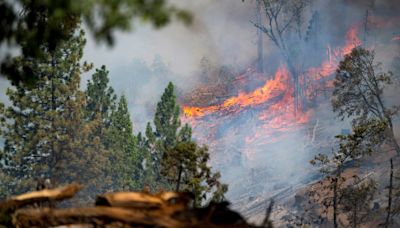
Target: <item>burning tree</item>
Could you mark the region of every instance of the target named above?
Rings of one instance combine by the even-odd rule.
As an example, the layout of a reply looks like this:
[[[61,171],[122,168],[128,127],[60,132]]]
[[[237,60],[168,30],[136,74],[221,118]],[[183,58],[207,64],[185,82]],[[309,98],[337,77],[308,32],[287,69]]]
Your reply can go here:
[[[383,91],[386,87],[391,84],[393,75],[391,72],[383,72],[381,69],[381,63],[375,63],[375,52],[358,47],[352,50],[350,54],[346,55],[343,61],[340,62],[334,82],[334,88],[332,100],[333,109],[342,120],[346,117],[352,117],[353,126],[368,126],[369,123],[376,123],[372,120],[380,121],[386,128],[385,132],[378,131],[372,126],[366,128],[372,134],[378,134],[383,133],[385,139],[392,143],[397,153],[400,154],[400,148],[395,138],[392,117],[397,115],[399,107],[395,106],[389,107],[385,102]]]
[[[266,23],[252,22],[256,27],[266,34],[269,39],[278,47],[284,59],[293,79],[294,87],[294,92],[295,112],[300,107],[299,100],[301,96],[301,92],[299,80],[300,75],[296,66],[294,55],[289,44],[288,38],[291,27],[297,26],[296,31],[300,39],[301,38],[301,34],[300,30],[302,18],[302,13],[308,4],[308,0],[297,0],[293,1],[281,0],[263,0],[262,2],[266,18]]]

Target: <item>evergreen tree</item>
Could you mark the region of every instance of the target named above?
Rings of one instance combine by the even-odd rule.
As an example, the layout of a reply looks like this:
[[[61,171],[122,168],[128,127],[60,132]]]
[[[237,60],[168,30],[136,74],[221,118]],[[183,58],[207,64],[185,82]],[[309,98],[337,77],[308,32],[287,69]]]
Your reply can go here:
[[[92,75],[92,79],[88,81],[86,92],[87,106],[86,104],[87,116],[88,120],[92,120],[95,119],[97,114],[100,114],[104,124],[106,127],[110,125],[110,117],[115,107],[115,103],[117,98],[112,87],[109,86],[109,81],[108,74],[109,72],[104,65],[100,69],[96,69],[96,72]]]
[[[385,140],[391,144],[399,156],[400,152],[400,147],[395,137],[393,119],[398,113],[398,106],[389,106],[384,96],[385,89],[392,83],[393,75],[391,72],[382,72],[382,64],[375,61],[375,52],[358,47],[352,50],[350,54],[346,55],[343,61],[339,64],[334,82],[334,88],[332,100],[333,111],[342,119],[348,117],[352,117],[353,126],[360,125],[366,126],[367,123],[374,120],[381,121],[386,127],[385,131],[381,132],[371,126],[367,127],[371,134],[379,132]]]
[[[179,117],[180,113],[180,109],[176,101],[176,97],[173,84],[170,82],[164,92],[161,98],[161,102],[158,102],[156,111],[154,119],[155,130],[154,135],[162,141],[162,145],[161,145],[164,149],[173,147],[176,143],[178,129],[181,125]]]
[[[140,185],[139,181],[141,166],[140,162],[142,159],[139,155],[136,146],[136,140],[133,134],[133,128],[128,109],[126,97],[122,95],[118,103],[118,106],[111,116],[110,126],[107,132],[106,139],[106,147],[111,151],[112,173],[113,179],[115,182],[115,187],[119,190],[127,189],[129,190],[138,189]]]
[[[223,195],[227,190],[227,185],[219,183],[220,173],[212,173],[211,169],[207,164],[209,157],[208,148],[204,146],[200,147],[194,142],[190,141],[178,143],[174,148],[167,150],[164,154],[162,162],[162,174],[174,185],[175,191],[186,191],[194,193],[194,206],[201,206],[204,201],[210,193],[215,193],[211,199],[215,201],[220,201],[223,199]]]
[[[151,166],[153,171],[154,179],[157,182],[158,188],[169,189],[170,187],[165,179],[161,174],[161,162],[163,155],[167,149],[171,149],[176,145],[178,136],[178,130],[181,124],[179,119],[180,109],[176,101],[176,97],[173,84],[170,82],[166,88],[161,98],[161,102],[158,102],[156,112],[154,118],[154,123],[155,129],[154,131],[150,123],[147,124],[146,129],[146,136],[148,140],[149,145],[148,146],[149,153],[151,154]]]
[[[97,117],[88,123],[85,119],[85,107],[86,103],[85,94],[79,90],[81,73],[85,72],[91,68],[88,64],[80,64],[83,47],[85,43],[83,31],[77,36],[60,44],[53,52],[45,51],[45,58],[37,59],[17,57],[15,61],[23,73],[26,66],[32,69],[31,74],[39,79],[33,88],[20,84],[14,89],[9,89],[7,93],[12,104],[0,115],[3,120],[3,135],[6,141],[2,157],[5,162],[2,166],[2,172],[13,178],[8,187],[14,194],[23,191],[32,190],[36,178],[49,178],[54,185],[59,185],[77,181],[87,186],[86,191],[87,196],[103,191],[109,180],[106,175],[106,169],[109,165],[107,152],[98,137],[92,137],[91,133],[103,123]]]
[[[371,120],[365,125],[357,126],[353,127],[353,133],[348,135],[340,135],[336,136],[339,140],[339,147],[337,151],[333,152],[331,156],[324,154],[319,154],[312,160],[309,162],[313,165],[319,166],[320,172],[326,175],[325,180],[327,182],[319,181],[323,190],[327,190],[328,194],[324,191],[322,193],[317,191],[311,190],[310,195],[318,196],[318,203],[321,203],[326,213],[331,207],[333,211],[333,227],[338,228],[338,218],[340,211],[349,212],[350,216],[357,220],[354,224],[356,224],[360,218],[354,210],[361,213],[365,213],[367,204],[355,204],[356,197],[359,197],[358,200],[367,195],[372,197],[374,187],[372,182],[369,184],[361,186],[346,186],[346,179],[343,174],[346,164],[351,161],[356,162],[360,160],[365,156],[371,154],[373,150],[377,147],[382,139],[379,137],[385,129],[385,125],[381,121]],[[369,127],[373,127],[377,132],[371,132]],[[360,183],[355,174],[355,183]]]
[[[162,27],[169,23],[174,17],[188,24],[191,20],[191,16],[189,12],[179,9],[163,0],[151,1],[133,1],[129,0],[111,1],[102,1],[98,0],[86,1],[73,1],[69,0],[61,1],[33,1],[18,0],[14,1],[0,1],[0,44],[4,45],[10,49],[16,45],[21,51],[22,56],[27,58],[39,59],[46,56],[46,51],[54,51],[60,43],[68,40],[73,36],[83,20],[86,27],[98,41],[105,41],[109,44],[113,44],[114,38],[114,32],[118,30],[126,31],[130,29],[133,19],[139,19],[149,23],[157,27]],[[27,66],[24,69],[18,68],[18,63],[11,61],[7,58],[1,60],[3,72],[8,72],[13,71],[13,74],[6,75],[15,82],[25,82],[33,84],[36,80],[38,75],[32,75],[28,72],[33,69]],[[24,72],[21,74],[15,74],[19,72]]]
[[[377,185],[375,181],[371,179],[369,180],[363,180],[358,177],[356,177],[350,185],[345,187],[342,191],[342,199],[341,199],[343,207],[343,211],[347,214],[347,218],[352,228],[360,227],[362,223],[366,222],[370,217],[371,213],[371,209],[370,205],[374,198],[377,188],[376,190]]]

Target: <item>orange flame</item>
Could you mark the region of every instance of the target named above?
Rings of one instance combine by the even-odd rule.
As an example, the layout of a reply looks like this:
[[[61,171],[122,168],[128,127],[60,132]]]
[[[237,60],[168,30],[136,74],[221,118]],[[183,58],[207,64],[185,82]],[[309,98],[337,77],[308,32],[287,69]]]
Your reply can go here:
[[[284,66],[280,66],[276,72],[274,78],[265,82],[264,85],[251,92],[241,92],[237,95],[227,99],[220,104],[203,107],[195,106],[183,106],[184,117],[183,121],[188,122],[194,127],[204,133],[199,140],[205,142],[212,138],[219,128],[225,124],[224,120],[228,120],[231,113],[238,113],[244,110],[248,107],[258,107],[257,124],[251,130],[252,134],[244,136],[244,145],[243,154],[251,161],[254,154],[254,145],[266,144],[278,141],[289,132],[294,132],[298,127],[309,121],[312,111],[294,113],[295,109],[293,96],[294,88],[290,81],[290,76],[288,71]],[[344,55],[349,54],[352,49],[362,44],[357,35],[357,26],[352,26],[348,31],[346,35],[346,41],[344,46],[332,49],[328,46],[328,59],[322,62],[320,66],[310,68],[304,73],[303,78],[312,81],[317,84],[326,83],[329,87],[331,81],[329,77],[335,72],[337,65]],[[227,134],[234,135],[241,129],[229,130]],[[309,88],[305,90],[306,99],[311,92],[313,88]],[[219,115],[211,119],[203,117],[213,114]]]
[[[331,75],[335,72],[337,65],[343,56],[349,54],[356,47],[361,45],[362,43],[358,36],[357,37],[358,29],[356,26],[352,26],[347,32],[346,37],[346,42],[344,46],[340,48],[335,48],[337,49],[333,50],[333,54],[332,57],[330,51],[329,52],[329,59],[324,61],[319,67],[309,68],[309,70],[305,73],[308,75],[316,77],[314,80],[319,80],[323,78],[327,77]],[[331,50],[331,49],[328,45],[328,50]]]
[[[245,93],[241,92],[236,96],[226,99],[221,105],[217,105],[205,107],[192,107],[184,106],[183,109],[184,115],[187,117],[202,117],[209,114],[219,111],[227,110],[232,109],[241,109],[250,106],[256,106],[263,103],[267,102],[268,100],[281,94],[281,93],[286,87],[285,82],[289,81],[288,73],[286,69],[281,67],[276,73],[274,79],[266,81],[265,85],[249,93]]]

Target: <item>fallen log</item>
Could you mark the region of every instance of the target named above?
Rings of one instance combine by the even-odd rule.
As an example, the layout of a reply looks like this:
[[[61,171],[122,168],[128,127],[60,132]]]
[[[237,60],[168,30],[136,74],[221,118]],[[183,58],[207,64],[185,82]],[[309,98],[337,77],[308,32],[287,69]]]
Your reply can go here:
[[[202,227],[212,228],[222,227],[245,228],[258,227],[247,223],[245,219],[239,214],[228,208],[229,204],[225,202],[219,203],[213,203],[205,207],[199,208],[194,208],[190,203],[192,199],[191,194],[171,192],[162,192],[157,194],[153,194],[146,192],[126,192],[108,193],[100,195],[96,198],[95,206],[91,207],[64,208],[42,207],[23,207],[25,206],[43,202],[60,200],[72,197],[81,189],[81,185],[70,185],[56,189],[33,192],[10,198],[0,205],[2,212],[1,216],[5,218],[0,225],[0,226],[24,228],[31,227],[51,227],[67,225],[72,225],[75,227],[94,227],[163,227],[170,228],[191,227],[195,228]]]
[[[36,203],[47,202],[51,202],[58,201],[66,199],[71,198],[83,187],[77,184],[71,184],[63,187],[52,189],[46,189],[44,190],[31,192],[6,199],[6,200],[0,203],[0,224],[9,225],[11,221],[11,215],[18,209],[28,205],[32,205]]]
[[[43,189],[45,190],[31,192],[20,195],[10,198],[11,201],[17,202],[22,205],[24,205],[31,204],[36,202],[53,201],[58,201],[74,197],[77,192],[82,189],[83,186],[82,186],[78,184],[69,184],[71,185],[66,185],[66,186],[53,189]]]
[[[163,192],[154,195],[152,194],[141,192],[118,192],[114,193],[108,193],[97,196],[95,204],[97,206],[107,206],[114,207],[151,209],[158,209],[170,207],[175,209],[180,208],[182,209],[187,207],[192,197],[188,194],[184,193],[168,192]]]
[[[32,209],[21,209],[16,212],[13,217],[13,225],[20,228],[37,227],[45,227],[76,224],[90,224],[98,226],[103,226],[114,223],[121,223],[125,225],[145,227],[184,227],[182,224],[158,211],[137,210],[113,207],[108,207],[101,206],[97,207],[79,208],[55,209],[46,208]]]
[[[47,227],[78,224],[90,224],[96,227],[164,227],[169,228],[192,227],[205,227],[209,228],[218,227],[228,227],[247,228],[256,227],[246,223],[242,217],[226,208],[221,210],[217,207],[212,206],[207,208],[182,210],[177,213],[171,213],[167,210],[142,210],[102,206],[96,206],[98,207],[58,209],[45,208],[31,209],[21,209],[16,212],[13,217],[13,225],[20,228],[37,227]]]

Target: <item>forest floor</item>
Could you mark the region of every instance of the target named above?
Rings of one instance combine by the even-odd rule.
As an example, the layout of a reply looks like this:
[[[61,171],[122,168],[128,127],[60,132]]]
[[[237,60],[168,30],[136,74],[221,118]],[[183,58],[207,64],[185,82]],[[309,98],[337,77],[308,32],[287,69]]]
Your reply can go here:
[[[318,180],[311,183],[292,192],[282,192],[282,194],[274,198],[276,202],[272,215],[272,219],[276,227],[301,227],[306,224],[312,227],[332,227],[332,207],[325,212],[320,204],[321,200],[319,197],[324,196],[329,196],[330,192],[326,190],[327,180]],[[376,181],[377,189],[371,204],[372,209],[362,226],[363,227],[377,227],[384,222],[387,214],[388,188],[390,176],[390,159],[393,158],[394,171],[394,184],[396,187],[398,180],[395,178],[400,176],[400,172],[396,172],[396,167],[400,167],[400,159],[393,150],[386,148],[382,148],[381,152],[376,152],[357,163],[353,162],[347,164],[343,174],[344,177],[349,180],[356,174],[363,179],[372,179]],[[260,223],[265,215],[266,202],[271,199],[259,199],[258,210],[254,210],[248,214],[248,218],[255,223]],[[339,215],[339,223],[345,226],[348,222],[346,217],[343,213]],[[393,220],[394,227],[400,227],[400,220],[395,218]],[[318,196],[311,196],[309,193],[313,191],[319,192]]]

